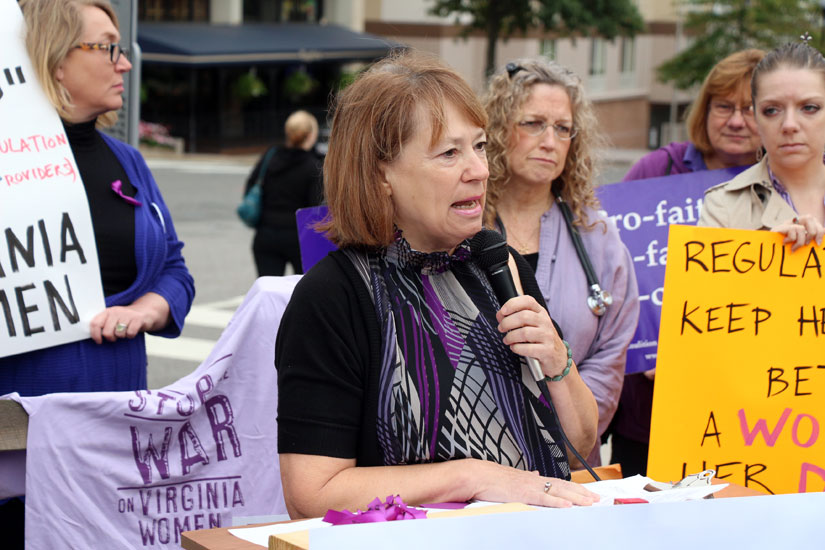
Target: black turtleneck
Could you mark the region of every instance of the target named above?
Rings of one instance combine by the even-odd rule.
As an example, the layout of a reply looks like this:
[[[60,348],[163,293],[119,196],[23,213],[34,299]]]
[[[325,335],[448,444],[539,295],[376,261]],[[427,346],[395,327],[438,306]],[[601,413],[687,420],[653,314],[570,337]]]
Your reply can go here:
[[[112,190],[111,183],[117,180],[122,181],[122,193],[133,198],[137,192],[129,180],[125,171],[114,154],[95,129],[95,120],[78,124],[64,123],[64,127],[84,185],[91,215],[100,266],[104,295],[109,296],[125,290],[134,282],[137,276],[137,267],[135,257],[135,243],[134,206],[127,202]]]

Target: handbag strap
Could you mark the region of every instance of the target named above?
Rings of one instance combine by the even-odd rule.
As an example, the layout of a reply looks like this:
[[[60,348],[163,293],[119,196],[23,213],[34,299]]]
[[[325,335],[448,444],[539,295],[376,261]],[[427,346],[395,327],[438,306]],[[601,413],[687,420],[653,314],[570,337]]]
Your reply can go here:
[[[268,167],[269,163],[277,148],[274,145],[265,152],[254,186],[262,186],[264,178],[266,174]]]
[[[671,175],[674,162],[674,160],[669,151],[665,150],[668,156],[668,162],[665,173],[664,175],[668,176]]]

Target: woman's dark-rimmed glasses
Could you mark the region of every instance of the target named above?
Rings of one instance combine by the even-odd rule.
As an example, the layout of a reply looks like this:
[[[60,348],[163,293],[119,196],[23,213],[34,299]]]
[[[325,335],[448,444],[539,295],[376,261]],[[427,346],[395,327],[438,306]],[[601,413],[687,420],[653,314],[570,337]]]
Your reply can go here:
[[[121,56],[125,53],[122,47],[116,43],[99,43],[83,42],[75,46],[75,48],[87,51],[99,50],[108,51],[110,60],[113,64],[117,64]]]

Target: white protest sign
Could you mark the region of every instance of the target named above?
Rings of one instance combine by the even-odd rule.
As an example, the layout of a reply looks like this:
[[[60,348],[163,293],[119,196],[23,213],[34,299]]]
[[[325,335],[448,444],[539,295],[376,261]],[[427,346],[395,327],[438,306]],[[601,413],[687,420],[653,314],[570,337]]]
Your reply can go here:
[[[0,0],[0,357],[89,338],[89,321],[105,307],[93,230],[84,187],[59,117],[41,89],[24,45],[24,22],[16,0]]]

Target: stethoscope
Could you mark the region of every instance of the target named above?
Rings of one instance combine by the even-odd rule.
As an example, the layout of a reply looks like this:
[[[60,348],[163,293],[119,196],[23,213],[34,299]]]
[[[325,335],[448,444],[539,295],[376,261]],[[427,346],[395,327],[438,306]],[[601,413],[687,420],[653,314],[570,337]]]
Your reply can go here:
[[[603,316],[607,308],[614,302],[612,296],[607,290],[603,290],[598,281],[597,277],[578,230],[573,223],[573,214],[569,206],[563,198],[561,191],[561,182],[557,179],[553,184],[551,190],[556,198],[555,200],[561,211],[578,256],[580,262],[585,273],[589,290],[589,294],[586,300],[588,307],[595,316]],[[506,229],[497,215],[496,224],[506,240]]]

